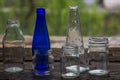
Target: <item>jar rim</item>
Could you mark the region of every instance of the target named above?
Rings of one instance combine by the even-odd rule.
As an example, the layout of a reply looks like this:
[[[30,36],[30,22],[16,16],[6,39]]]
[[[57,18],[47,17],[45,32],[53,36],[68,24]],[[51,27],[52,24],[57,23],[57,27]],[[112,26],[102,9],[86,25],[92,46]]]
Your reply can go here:
[[[106,37],[93,37],[89,38],[89,44],[108,44],[108,38]]]

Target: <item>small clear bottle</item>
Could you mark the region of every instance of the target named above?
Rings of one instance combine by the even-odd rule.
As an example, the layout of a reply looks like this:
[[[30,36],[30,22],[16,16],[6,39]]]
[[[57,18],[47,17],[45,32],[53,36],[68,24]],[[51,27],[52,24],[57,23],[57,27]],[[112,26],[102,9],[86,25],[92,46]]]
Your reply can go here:
[[[79,63],[79,59],[78,48],[77,46],[68,46],[66,45],[62,47],[61,61],[60,65],[61,63],[61,77],[66,78],[75,78],[79,77],[80,72],[79,67],[80,67]]]
[[[79,60],[80,64],[79,62],[80,68],[80,73],[82,73],[88,70],[89,70],[88,63],[88,59],[86,55],[88,53],[85,53],[85,50],[83,40],[81,28],[80,21],[79,12],[78,8],[79,10],[78,6],[70,6],[69,18],[68,23],[68,28],[66,41],[66,45],[73,46],[77,46],[78,48]]]
[[[15,73],[22,72],[24,69],[24,54],[25,50],[24,49],[25,45],[24,41],[25,41],[23,34],[20,28],[20,24],[18,20],[8,20],[7,23],[7,27],[3,37],[2,43],[3,47],[3,55],[4,67],[4,71],[7,73]]]
[[[89,58],[89,65],[90,69],[88,73],[92,75],[95,75],[100,76],[108,74],[109,70],[108,72],[108,65],[107,67],[108,63],[108,51],[109,53],[108,44],[108,38],[102,37],[93,37],[89,38],[89,46],[88,50]]]

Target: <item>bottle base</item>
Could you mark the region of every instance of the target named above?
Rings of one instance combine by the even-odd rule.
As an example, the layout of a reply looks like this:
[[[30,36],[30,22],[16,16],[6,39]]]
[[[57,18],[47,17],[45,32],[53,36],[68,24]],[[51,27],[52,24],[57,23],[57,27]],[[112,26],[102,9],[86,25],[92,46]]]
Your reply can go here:
[[[89,70],[89,67],[86,67],[80,66],[79,71],[80,69],[80,73],[83,73]]]
[[[34,70],[33,74],[34,72],[34,76],[43,77],[41,76],[45,77],[43,76],[49,76],[50,75],[50,71],[42,71]]]
[[[77,69],[77,65],[73,65],[65,68],[67,69],[65,70],[76,73],[78,72]],[[80,66],[79,69],[79,73],[83,73],[89,70],[89,67]]]
[[[79,75],[71,72],[66,73],[61,75],[63,79],[64,78],[75,78],[79,77]]]
[[[109,74],[108,73],[108,71],[106,70],[97,69],[95,70],[90,70],[88,73],[92,75],[101,76]]]
[[[15,73],[23,71],[23,68],[19,67],[8,67],[10,68],[5,68],[4,71],[7,72],[11,73]]]

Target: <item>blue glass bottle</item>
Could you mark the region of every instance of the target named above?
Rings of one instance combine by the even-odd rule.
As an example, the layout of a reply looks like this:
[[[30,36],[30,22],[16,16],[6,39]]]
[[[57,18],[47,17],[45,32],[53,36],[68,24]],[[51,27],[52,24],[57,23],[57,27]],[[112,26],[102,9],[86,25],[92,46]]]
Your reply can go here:
[[[45,76],[50,75],[49,65],[48,58],[50,47],[50,43],[48,31],[46,21],[45,13],[45,9],[43,8],[37,8],[36,11],[36,23],[34,31],[32,46],[32,50],[34,59],[34,74],[37,76]]]

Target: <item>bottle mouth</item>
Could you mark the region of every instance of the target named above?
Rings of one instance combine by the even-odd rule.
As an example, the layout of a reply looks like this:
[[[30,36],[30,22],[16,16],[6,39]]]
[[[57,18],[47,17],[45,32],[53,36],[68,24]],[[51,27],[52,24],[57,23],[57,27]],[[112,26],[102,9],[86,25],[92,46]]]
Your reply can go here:
[[[14,26],[19,27],[20,23],[19,20],[10,20],[10,18],[7,22],[7,25],[11,27],[12,27]]]
[[[75,10],[78,9],[78,6],[70,6],[70,10],[71,9]]]
[[[44,15],[45,13],[45,8],[37,8],[36,11],[36,13]]]
[[[10,18],[7,22],[7,24],[18,24],[20,22],[17,20],[10,20]]]

